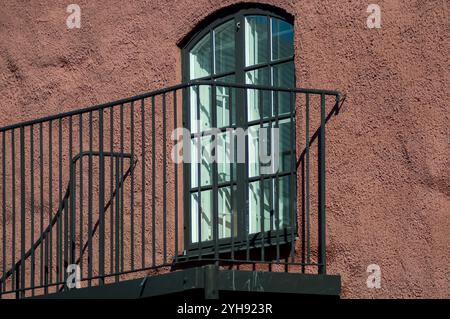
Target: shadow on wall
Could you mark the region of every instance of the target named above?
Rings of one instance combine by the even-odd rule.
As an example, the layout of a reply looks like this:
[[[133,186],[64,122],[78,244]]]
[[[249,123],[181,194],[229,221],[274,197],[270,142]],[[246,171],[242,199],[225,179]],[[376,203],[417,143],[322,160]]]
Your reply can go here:
[[[307,272],[308,264],[318,262],[319,256],[319,244],[320,238],[319,223],[320,187],[320,163],[319,156],[321,144],[320,139],[320,123],[312,135],[307,135],[303,146],[298,148],[301,152],[296,163],[296,168],[300,182],[300,188],[297,193],[301,200],[296,203],[301,206],[300,210],[302,215],[297,220],[301,225],[299,229],[301,262],[307,266],[302,267],[302,272]],[[325,125],[335,116],[339,115],[346,99],[346,94],[338,99],[325,117]],[[310,130],[309,123],[304,131],[308,130],[308,134]],[[307,114],[308,122],[312,118]],[[317,149],[313,147],[314,143],[317,143]],[[317,193],[311,191],[311,189],[317,189]],[[310,159],[316,159],[315,163]]]

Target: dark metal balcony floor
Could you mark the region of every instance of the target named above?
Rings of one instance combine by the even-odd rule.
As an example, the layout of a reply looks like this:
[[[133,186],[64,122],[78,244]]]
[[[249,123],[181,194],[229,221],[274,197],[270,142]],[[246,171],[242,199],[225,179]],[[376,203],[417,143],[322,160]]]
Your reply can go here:
[[[278,272],[268,272],[233,270],[221,270],[214,266],[202,266],[159,275],[154,275],[143,278],[88,288],[74,289],[69,291],[41,296],[36,298],[69,299],[91,298],[96,299],[131,299],[157,297],[191,291],[203,291],[206,299],[217,299],[223,293],[235,292],[293,294],[312,296],[339,296],[341,288],[341,279],[339,275],[324,275]]]

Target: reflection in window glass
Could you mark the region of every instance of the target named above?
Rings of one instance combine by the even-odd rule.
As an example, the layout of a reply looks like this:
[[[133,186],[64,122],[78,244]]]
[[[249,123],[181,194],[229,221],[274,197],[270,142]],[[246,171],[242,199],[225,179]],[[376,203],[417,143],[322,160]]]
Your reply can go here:
[[[195,79],[203,77],[211,74],[211,46],[210,35],[209,33],[203,37],[193,48],[190,53],[190,79]]]
[[[271,199],[271,188],[272,180],[264,180],[262,184],[263,186],[264,195],[263,213],[261,217],[261,209],[260,205],[262,204],[261,191],[261,181],[256,181],[249,184],[249,233],[257,233],[261,231],[261,222],[263,222],[264,231],[267,231],[271,229],[271,205],[270,207]]]
[[[233,131],[229,131],[217,134],[217,146],[216,144],[218,179],[218,183],[226,182],[230,181],[231,175],[231,169],[233,161],[232,162],[231,143],[231,139],[233,135]],[[234,177],[237,175],[235,173]]]
[[[217,116],[217,128],[225,127],[230,125],[230,103],[235,106],[236,96],[234,88],[217,86],[216,89]],[[235,75],[231,75],[223,77],[217,79],[218,82],[231,83],[235,82]],[[234,115],[236,111],[236,107],[234,107],[232,117],[232,124],[234,124]],[[230,101],[230,92],[232,95],[234,101]]]
[[[262,108],[264,117],[270,116],[271,114],[270,91],[263,91],[259,90],[247,89],[247,107],[248,121],[258,120],[260,119],[261,97],[262,99]],[[270,80],[269,67],[258,69],[246,72],[246,84],[261,85],[270,85]],[[262,94],[262,97],[259,96]]]
[[[202,136],[202,137],[191,138],[191,187],[197,187],[198,185],[198,153],[200,147],[200,154],[201,158],[200,169],[201,186],[206,186],[212,184],[212,166],[211,153],[212,147],[211,136]],[[201,145],[198,144],[200,140]]]
[[[260,181],[256,181],[249,184],[249,229],[250,233],[257,233],[262,231],[277,230],[289,227],[290,223],[290,208],[291,204],[290,191],[290,176],[279,177],[277,190],[276,178],[265,180],[263,181],[264,201],[263,214],[261,217],[261,209],[260,204],[262,203]],[[261,222],[262,220],[264,229],[261,229]],[[277,205],[278,203],[278,214],[276,213]]]
[[[232,201],[231,197],[237,195],[231,193],[231,187],[223,187],[218,189],[218,210],[219,238],[231,237],[232,234],[231,231],[233,227],[233,235],[236,236],[237,234],[237,216],[234,208],[231,207]],[[233,192],[236,192],[235,187],[233,187]],[[235,203],[232,205],[235,206]]]
[[[205,241],[212,240],[212,192],[211,190],[201,191],[200,219],[199,216],[199,197],[197,192],[191,194],[191,243],[197,243],[199,238],[199,222],[200,220],[201,235],[200,237],[201,241]]]
[[[234,34],[235,36],[234,20],[233,20],[221,25],[214,30],[214,42],[215,64],[215,74],[218,74],[231,71],[234,69],[235,63],[235,41]]]
[[[293,56],[294,49],[293,46],[293,29],[292,25],[286,22],[275,18],[271,18],[272,44],[272,60],[276,60]]]
[[[245,44],[246,52],[245,56],[246,66],[249,66],[261,63],[268,62],[268,48],[269,44],[268,37],[268,20],[266,16],[247,16],[245,19]]]
[[[278,87],[288,88],[292,88],[295,86],[294,75],[294,66],[293,61],[273,66],[272,68],[273,80],[273,86]],[[274,92],[274,111],[275,113],[278,107],[278,113],[281,114],[290,113],[290,103],[294,104],[293,97],[291,97],[289,92],[279,92]]]
[[[190,87],[190,101],[191,99],[190,108],[190,128],[192,133],[199,133],[198,129],[198,125],[200,125],[200,131],[204,131],[210,129],[212,126],[211,101],[211,86],[200,85],[198,86],[199,98],[197,96],[197,87]],[[197,113],[198,111],[197,102],[199,101],[200,119]],[[196,122],[200,120],[200,123]]]
[[[291,171],[291,161],[290,163],[291,157],[291,123],[290,119],[286,119],[279,122],[279,157],[280,155],[279,162],[279,172],[287,172]]]

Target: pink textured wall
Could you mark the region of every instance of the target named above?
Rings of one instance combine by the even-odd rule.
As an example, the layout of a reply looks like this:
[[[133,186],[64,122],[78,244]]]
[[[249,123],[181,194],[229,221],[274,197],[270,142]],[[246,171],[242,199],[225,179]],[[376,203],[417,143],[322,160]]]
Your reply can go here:
[[[368,2],[354,0],[344,1],[260,1],[277,6],[294,15],[297,86],[339,90],[347,95],[342,111],[327,124],[327,210],[329,273],[342,275],[343,298],[380,297],[450,297],[450,123],[449,82],[450,30],[449,7],[445,1],[377,1],[382,10],[382,29],[367,29],[366,24]],[[237,2],[225,0],[220,2],[203,0],[175,1],[75,1],[81,8],[81,29],[68,30],[66,26],[66,1],[18,1],[6,0],[0,7],[0,126],[125,97],[179,83],[181,79],[180,48],[176,45],[203,19],[221,8]],[[382,289],[366,288],[366,267],[373,263],[380,265],[382,273]]]

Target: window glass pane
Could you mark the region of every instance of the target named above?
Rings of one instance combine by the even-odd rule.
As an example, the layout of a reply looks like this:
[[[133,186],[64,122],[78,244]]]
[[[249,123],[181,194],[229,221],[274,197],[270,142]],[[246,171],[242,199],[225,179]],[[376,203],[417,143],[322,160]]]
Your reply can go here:
[[[211,101],[211,86],[204,85],[200,85],[198,88],[199,96],[199,100],[197,97],[197,87],[190,87],[190,97],[191,101],[190,106],[190,128],[192,133],[198,133],[198,125],[197,121],[200,120],[200,131],[210,130],[212,126]],[[199,101],[200,118],[198,117],[197,112],[197,103],[198,99]]]
[[[206,186],[212,184],[212,166],[211,151],[212,149],[211,136],[204,136],[200,137],[191,138],[191,187],[194,188],[198,186],[198,150],[200,149],[201,155],[200,169],[201,177],[201,186]],[[199,145],[199,140],[200,142],[201,145]]]
[[[255,125],[254,126],[250,126],[248,129],[248,173],[249,177],[253,177],[259,175],[259,160],[258,156],[259,152],[259,126]]]
[[[285,228],[290,226],[291,214],[291,193],[296,191],[291,189],[291,176],[284,176],[279,178],[278,187],[275,178],[266,180],[263,181],[264,201],[263,214],[261,217],[260,204],[262,201],[260,185],[261,185],[261,181],[256,181],[249,184],[249,229],[250,233],[257,233],[262,231],[277,230]],[[278,200],[278,209],[279,213],[277,215],[275,201]],[[261,220],[263,220],[263,225],[264,229],[261,229]]]
[[[271,114],[270,91],[263,91],[259,90],[247,89],[247,105],[248,121],[259,120],[260,118],[260,109],[262,103],[262,109],[264,117],[270,116]],[[246,84],[263,85],[270,86],[270,80],[269,67],[258,69],[246,72]]]
[[[272,32],[272,60],[276,60],[293,56],[294,49],[293,44],[293,29],[292,25],[286,22],[276,18],[272,18],[271,28]]]
[[[237,236],[237,219],[235,197],[236,199],[236,187],[233,187],[233,195],[230,187],[223,187],[218,190],[218,212],[219,234],[219,238],[231,237],[231,230],[233,227],[233,236]],[[231,197],[234,195],[233,210],[231,206],[232,202]]]
[[[206,76],[211,74],[211,53],[212,55],[211,46],[211,38],[209,33],[203,37],[193,48],[190,52],[190,79],[194,79]]]
[[[198,242],[199,236],[199,227],[201,230],[201,241],[207,241],[212,240],[212,190],[201,191],[201,203],[200,207],[201,211],[200,218],[199,217],[199,197],[197,192],[191,194],[191,239],[192,243]],[[200,221],[200,228],[199,226],[199,220]]]
[[[267,231],[270,230],[271,220],[271,209],[270,205],[271,201],[271,180],[264,180],[262,184],[264,193],[264,204],[261,197],[261,181],[256,181],[249,184],[249,233],[257,233],[262,231],[261,226],[261,221],[263,224],[263,231]],[[261,217],[261,208],[260,206],[263,202],[263,213]]]
[[[215,69],[215,74],[218,74],[234,70],[235,62],[235,31],[234,20],[232,20],[218,27],[214,31],[214,35]]]
[[[248,128],[248,171],[249,177],[254,177],[263,174],[263,175],[275,173],[269,168],[272,163],[271,153],[272,153],[271,145],[272,141],[272,131],[268,123],[264,123],[263,126],[264,130],[260,131],[260,125],[253,125]],[[261,166],[265,168],[263,172],[261,169]]]
[[[277,87],[290,88],[295,88],[294,73],[294,66],[293,61],[281,64],[272,67],[273,79],[273,86]],[[291,97],[289,92],[274,92],[274,110],[278,110],[279,114],[290,113],[290,109]],[[294,101],[292,96],[292,98],[292,104]]]
[[[291,123],[290,119],[288,119],[279,121],[279,152],[280,156],[279,161],[279,172],[289,172],[291,169]]]
[[[291,179],[290,175],[282,177],[279,177],[279,182],[278,189],[279,195],[277,195],[277,189],[275,179],[274,182],[274,191],[275,197],[273,198],[278,198],[279,204],[278,229],[286,228],[286,227],[290,226],[290,211],[291,203],[290,192],[296,192],[291,187],[290,183]],[[274,229],[277,229],[276,218],[274,220]]]
[[[245,19],[245,56],[246,66],[248,66],[266,62],[268,61],[268,48],[269,44],[268,37],[268,20],[266,16],[247,16]]]
[[[216,146],[217,152],[217,159],[218,181],[219,183],[226,182],[230,181],[231,175],[231,169],[233,161],[232,162],[231,143],[231,138],[233,133],[231,131],[227,131],[217,135],[218,141]],[[236,175],[234,174],[234,180]]]
[[[232,104],[232,124],[234,124],[234,120],[235,116],[234,115],[236,111],[235,103],[236,99],[235,89],[228,87],[222,87],[218,86],[216,89],[217,113],[217,127],[219,128],[223,127],[230,126],[230,104]],[[228,83],[235,83],[235,75],[229,75],[221,78],[217,78],[216,81]],[[232,95],[233,101],[230,101],[230,92]]]

